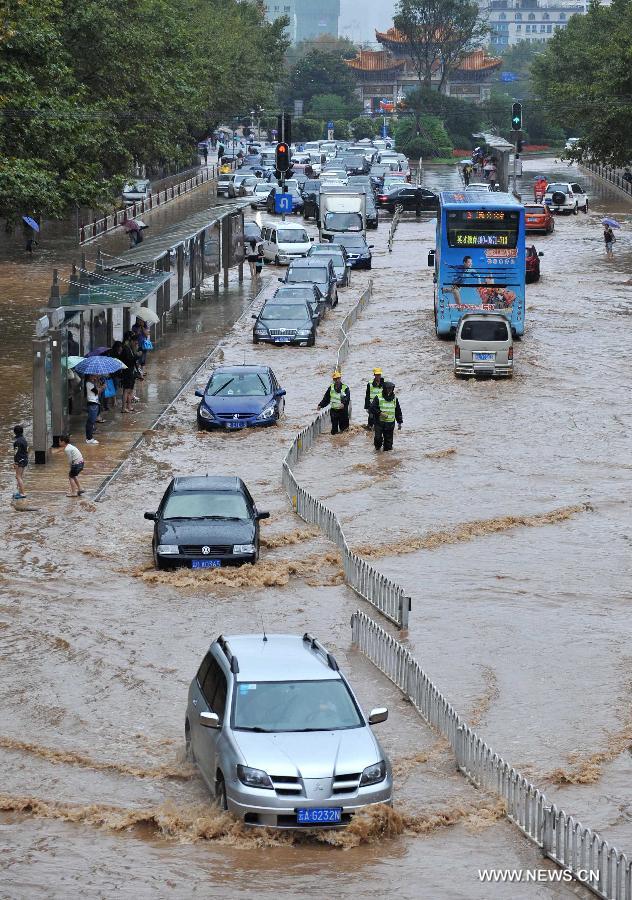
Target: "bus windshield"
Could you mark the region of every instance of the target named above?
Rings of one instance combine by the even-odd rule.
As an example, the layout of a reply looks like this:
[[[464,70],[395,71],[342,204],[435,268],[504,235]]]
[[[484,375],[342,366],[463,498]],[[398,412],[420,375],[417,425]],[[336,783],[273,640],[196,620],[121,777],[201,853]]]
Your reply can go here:
[[[472,194],[445,191],[440,193],[440,209],[437,217],[436,248],[434,257],[435,275],[435,317],[437,334],[447,336],[454,333],[462,315],[469,311],[491,310],[503,313],[510,321],[512,331],[520,336],[524,331],[526,261],[525,252],[524,209],[512,195],[497,192],[488,200]]]

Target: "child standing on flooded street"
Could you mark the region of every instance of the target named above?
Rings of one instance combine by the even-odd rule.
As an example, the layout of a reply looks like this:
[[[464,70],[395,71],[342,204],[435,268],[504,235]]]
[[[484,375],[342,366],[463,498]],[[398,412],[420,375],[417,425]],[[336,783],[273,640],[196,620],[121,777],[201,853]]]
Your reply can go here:
[[[81,487],[78,477],[84,467],[84,460],[82,455],[78,448],[70,443],[70,436],[66,434],[60,437],[60,444],[68,458],[70,465],[68,476],[69,480],[69,490],[68,497],[76,497],[81,495],[85,492]]]
[[[17,425],[13,428],[14,438],[13,444],[14,456],[14,465],[17,490],[12,499],[23,499],[26,497],[24,479],[23,481],[24,473],[29,461],[27,441],[23,434],[23,426]]]

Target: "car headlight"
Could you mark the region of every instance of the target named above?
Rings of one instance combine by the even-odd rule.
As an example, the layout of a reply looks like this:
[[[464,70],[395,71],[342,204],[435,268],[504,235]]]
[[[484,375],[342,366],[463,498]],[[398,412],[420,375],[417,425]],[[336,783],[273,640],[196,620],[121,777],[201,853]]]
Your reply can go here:
[[[214,417],[212,413],[202,402],[199,407],[199,413],[201,418],[206,419],[211,419]]]
[[[268,333],[268,329],[264,325],[257,323],[256,325],[255,323],[254,333],[258,335],[265,335]]]
[[[250,543],[250,544],[233,545],[233,554],[256,554],[256,549],[254,544]]]
[[[365,768],[360,779],[360,786],[366,786],[376,784],[382,781],[386,778],[386,765],[383,760]]]
[[[297,336],[302,337],[309,337],[311,334],[312,329],[310,328],[302,328],[304,329],[299,329],[297,332]]]
[[[244,785],[254,787],[269,789],[273,789],[272,782],[268,774],[264,771],[239,764],[237,767],[237,774],[239,779]]]
[[[162,544],[157,545],[157,553],[162,555],[177,554],[179,553],[179,545]]]
[[[276,409],[275,403],[263,409],[261,413],[256,417],[259,419],[267,420],[271,418],[275,415]],[[298,332],[299,334],[302,332]]]

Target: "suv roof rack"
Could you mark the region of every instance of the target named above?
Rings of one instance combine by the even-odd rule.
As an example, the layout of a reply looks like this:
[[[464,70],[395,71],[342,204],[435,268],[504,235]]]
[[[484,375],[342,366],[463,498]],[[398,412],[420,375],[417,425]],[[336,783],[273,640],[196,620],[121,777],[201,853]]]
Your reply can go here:
[[[228,643],[222,635],[220,635],[217,640],[218,645],[226,657],[229,663],[231,672],[234,674],[239,674],[239,666],[237,658],[233,653]]]
[[[308,633],[306,632],[303,636],[303,641],[310,643],[310,648],[324,657],[330,669],[334,671],[339,671],[339,667],[335,658],[318,640]]]

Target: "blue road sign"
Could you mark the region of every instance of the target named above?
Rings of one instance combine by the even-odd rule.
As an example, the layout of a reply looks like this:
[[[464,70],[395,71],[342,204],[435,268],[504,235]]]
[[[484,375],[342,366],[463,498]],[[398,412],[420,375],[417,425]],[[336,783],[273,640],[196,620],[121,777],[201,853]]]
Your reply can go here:
[[[274,198],[275,202],[275,212],[280,214],[287,213],[291,213],[293,210],[293,199],[291,193],[277,193]]]
[[[519,76],[517,74],[510,72],[503,72],[500,76],[501,82],[513,82],[519,80]]]
[[[329,130],[333,130],[334,128],[334,122],[332,121],[328,121],[327,124],[327,129]]]

